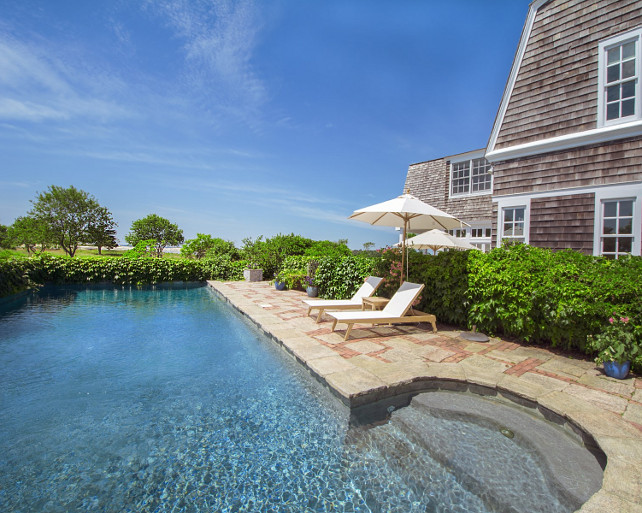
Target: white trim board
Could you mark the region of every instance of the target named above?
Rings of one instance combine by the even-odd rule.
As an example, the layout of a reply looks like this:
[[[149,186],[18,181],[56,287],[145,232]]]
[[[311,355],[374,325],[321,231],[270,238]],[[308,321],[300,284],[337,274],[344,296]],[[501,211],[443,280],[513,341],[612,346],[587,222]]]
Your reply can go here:
[[[498,111],[490,136],[487,147],[487,153],[493,151],[496,143],[500,128],[502,124],[523,58],[538,9],[550,0],[535,0],[530,4],[529,9],[515,56]]]
[[[642,136],[642,119],[631,122],[608,126],[581,132],[536,141],[491,151],[486,153],[486,159],[492,163],[499,161],[525,157],[588,145],[597,144],[630,137]]]

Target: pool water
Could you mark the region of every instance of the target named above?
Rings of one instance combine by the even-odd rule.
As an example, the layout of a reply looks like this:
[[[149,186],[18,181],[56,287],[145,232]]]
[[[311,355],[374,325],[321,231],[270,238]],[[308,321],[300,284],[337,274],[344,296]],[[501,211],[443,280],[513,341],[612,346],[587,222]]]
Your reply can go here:
[[[204,286],[162,289],[48,288],[0,308],[0,512],[216,512],[220,511],[277,512],[489,512],[503,510],[466,488],[447,465],[438,461],[394,420],[378,427],[350,427],[348,410],[269,339]],[[528,485],[543,498],[538,502],[529,502],[527,511],[572,512],[549,491],[545,480],[531,472]],[[443,434],[462,427],[440,421],[434,426]]]

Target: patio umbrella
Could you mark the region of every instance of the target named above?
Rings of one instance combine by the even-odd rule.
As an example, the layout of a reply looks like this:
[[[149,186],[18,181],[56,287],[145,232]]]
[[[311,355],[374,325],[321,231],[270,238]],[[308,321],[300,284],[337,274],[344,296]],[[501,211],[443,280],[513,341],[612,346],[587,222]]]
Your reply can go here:
[[[433,229],[408,239],[406,245],[415,249],[429,249],[435,252],[440,249],[451,249],[462,250],[479,249],[471,244],[438,229]]]
[[[446,230],[460,228],[467,224],[448,214],[418,199],[407,191],[407,192],[393,199],[354,211],[349,218],[368,223],[372,225],[399,227],[403,228],[402,247],[402,266],[400,280],[403,284],[404,272],[406,238],[408,230],[420,230],[441,229]]]

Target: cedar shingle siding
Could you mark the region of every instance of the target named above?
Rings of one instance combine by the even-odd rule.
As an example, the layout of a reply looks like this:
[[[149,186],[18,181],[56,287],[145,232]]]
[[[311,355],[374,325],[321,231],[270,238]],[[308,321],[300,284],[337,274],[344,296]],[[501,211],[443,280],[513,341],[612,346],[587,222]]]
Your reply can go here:
[[[427,203],[452,215],[464,221],[469,221],[473,220],[490,222],[492,209],[490,194],[477,196],[468,196],[457,198],[449,198],[450,166],[446,158],[433,160],[410,165],[406,178],[405,189],[410,189],[410,193]]]
[[[538,9],[524,56],[497,140],[496,149],[576,132],[597,128],[598,60],[598,45],[599,41],[642,25],[642,8],[640,0],[579,0],[561,1],[553,0]]]
[[[606,143],[599,145],[587,146],[498,163],[494,164],[494,196],[558,190],[573,187],[580,187],[629,182],[642,180],[642,138],[633,138]]]
[[[594,210],[595,194],[579,194],[575,195],[549,198],[533,198],[531,202],[530,245],[555,249],[572,249],[589,254],[593,253],[593,242]]]

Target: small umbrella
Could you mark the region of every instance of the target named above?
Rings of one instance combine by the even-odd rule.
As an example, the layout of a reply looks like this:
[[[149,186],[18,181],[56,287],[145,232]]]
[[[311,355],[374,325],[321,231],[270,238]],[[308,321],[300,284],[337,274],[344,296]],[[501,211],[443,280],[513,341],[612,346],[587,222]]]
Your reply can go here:
[[[450,249],[463,250],[478,249],[478,248],[469,243],[440,230],[434,229],[408,239],[406,245],[415,249],[429,249],[435,252],[440,249]]]
[[[354,211],[349,218],[375,225],[397,227],[403,227],[402,250],[402,266],[400,279],[403,283],[406,235],[408,230],[428,230],[436,228],[446,230],[460,228],[467,224],[448,214],[418,199],[407,191],[407,192],[393,199]]]

